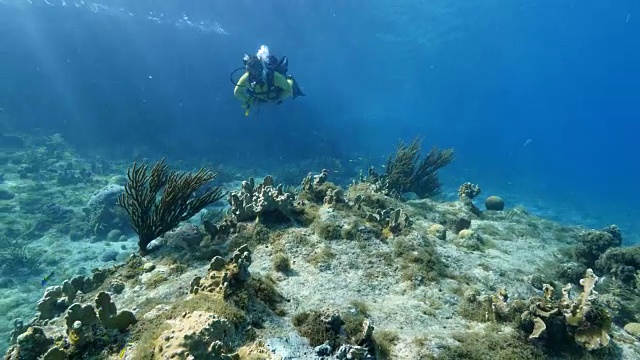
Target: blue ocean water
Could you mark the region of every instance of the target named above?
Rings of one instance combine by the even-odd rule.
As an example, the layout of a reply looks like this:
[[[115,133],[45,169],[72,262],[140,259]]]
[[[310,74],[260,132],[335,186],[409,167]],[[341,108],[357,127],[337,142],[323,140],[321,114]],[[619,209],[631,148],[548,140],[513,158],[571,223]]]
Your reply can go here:
[[[446,193],[453,194],[459,184],[467,180],[481,185],[484,194],[501,194],[510,206],[521,204],[537,214],[571,224],[593,227],[619,224],[627,244],[640,242],[638,167],[640,116],[640,3],[632,0],[532,1],[284,1],[107,1],[100,3],[60,0],[0,0],[0,128],[27,133],[59,133],[82,154],[99,154],[126,161],[142,156],[209,162],[243,168],[274,169],[312,159],[338,159],[346,166],[358,158],[358,166],[381,165],[400,139],[408,141],[421,134],[425,146],[454,147],[457,160],[442,173]],[[264,43],[278,56],[289,56],[291,70],[308,96],[265,107],[247,117],[234,97],[230,73],[242,64],[243,53],[254,53]]]

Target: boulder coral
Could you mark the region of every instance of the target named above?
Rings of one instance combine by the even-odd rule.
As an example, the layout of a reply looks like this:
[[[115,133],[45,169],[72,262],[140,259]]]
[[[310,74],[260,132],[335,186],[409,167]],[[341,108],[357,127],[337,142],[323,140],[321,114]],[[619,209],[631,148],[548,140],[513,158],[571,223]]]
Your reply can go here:
[[[504,209],[505,205],[504,201],[501,197],[497,196],[490,196],[485,199],[485,207],[487,210],[496,211],[501,211]]]

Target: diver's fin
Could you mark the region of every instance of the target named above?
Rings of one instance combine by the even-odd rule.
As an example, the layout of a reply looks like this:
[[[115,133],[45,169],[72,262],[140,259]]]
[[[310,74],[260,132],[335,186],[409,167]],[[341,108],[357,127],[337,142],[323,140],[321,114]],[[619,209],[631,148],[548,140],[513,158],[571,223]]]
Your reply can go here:
[[[306,94],[298,87],[296,83],[294,83],[293,88],[293,98],[295,98],[299,96],[306,96]]]
[[[292,95],[294,99],[299,96],[306,96],[306,95],[301,89],[298,85],[296,80],[290,75],[288,75],[288,78],[292,80],[293,80],[292,87]]]

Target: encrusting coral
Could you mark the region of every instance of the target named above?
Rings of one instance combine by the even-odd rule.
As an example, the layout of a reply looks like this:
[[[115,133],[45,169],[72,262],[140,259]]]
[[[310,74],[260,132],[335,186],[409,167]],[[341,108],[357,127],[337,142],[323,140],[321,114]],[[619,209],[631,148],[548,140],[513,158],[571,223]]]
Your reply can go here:
[[[128,171],[128,181],[125,187],[125,192],[118,197],[117,203],[125,209],[130,217],[131,223],[139,238],[138,242],[141,254],[146,254],[149,243],[161,235],[174,228],[181,222],[192,217],[206,206],[219,200],[226,195],[220,187],[213,187],[207,190],[202,194],[196,194],[203,186],[215,178],[216,174],[201,168],[197,173],[180,173],[169,170],[163,159],[155,164],[148,174],[146,164],[138,165],[134,163]],[[158,193],[162,196],[157,200]]]
[[[228,360],[238,359],[238,357],[226,353],[234,336],[235,330],[229,321],[214,314],[201,311],[195,311],[190,313],[186,313],[179,321],[172,322],[173,326],[161,335],[155,349],[154,358],[161,359],[195,359]]]
[[[193,279],[190,292],[196,294],[203,291],[211,293],[218,291],[224,298],[228,297],[248,280],[250,276],[249,267],[251,264],[251,251],[247,245],[243,245],[235,251],[231,258],[228,262],[221,257],[217,256],[213,258],[209,266],[207,277],[203,278],[198,276]]]
[[[221,360],[240,359],[234,350],[246,336],[248,312],[260,308],[259,301],[263,301],[269,297],[276,302],[277,292],[266,296],[269,291],[259,279],[252,279],[249,270],[251,263],[251,251],[247,245],[243,245],[234,252],[228,261],[216,255],[211,261],[206,276],[196,276],[191,282],[187,301],[195,304],[204,303],[213,308],[218,307],[217,311],[205,311],[195,308],[184,309],[178,317],[167,319],[168,328],[155,338],[154,358],[187,358]],[[259,319],[251,319],[251,324],[257,324]]]

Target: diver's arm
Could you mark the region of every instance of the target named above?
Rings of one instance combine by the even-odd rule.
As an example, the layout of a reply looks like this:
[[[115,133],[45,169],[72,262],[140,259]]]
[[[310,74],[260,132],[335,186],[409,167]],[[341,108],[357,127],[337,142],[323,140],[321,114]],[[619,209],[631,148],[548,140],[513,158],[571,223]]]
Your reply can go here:
[[[246,71],[240,78],[237,83],[234,89],[234,96],[238,99],[244,104],[248,102],[248,96],[246,92],[247,84],[249,75]]]
[[[275,72],[274,73],[274,85],[282,90],[278,99],[279,100],[283,100],[288,97],[292,95],[293,92],[292,87],[292,82],[289,82],[282,74]]]

